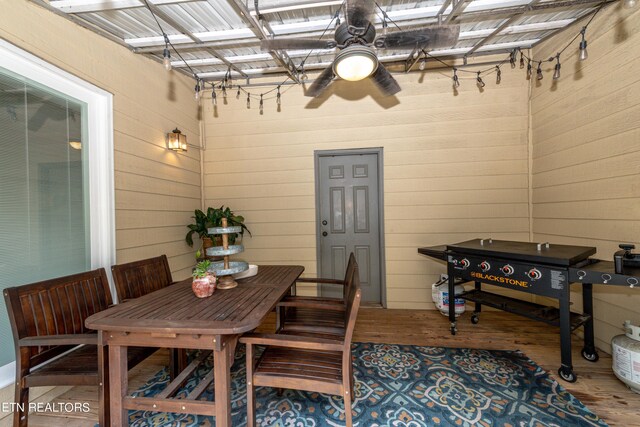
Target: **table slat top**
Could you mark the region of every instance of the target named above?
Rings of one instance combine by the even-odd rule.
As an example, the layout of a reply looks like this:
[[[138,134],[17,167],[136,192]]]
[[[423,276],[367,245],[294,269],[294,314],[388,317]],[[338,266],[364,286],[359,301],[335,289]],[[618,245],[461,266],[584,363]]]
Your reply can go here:
[[[116,331],[160,333],[207,334],[238,334],[254,329],[282,298],[305,269],[301,266],[259,266],[257,276],[238,280],[238,287],[226,290],[217,289],[211,297],[201,299],[193,295],[190,278],[133,300],[120,304],[89,317],[86,321],[86,326],[91,329]]]

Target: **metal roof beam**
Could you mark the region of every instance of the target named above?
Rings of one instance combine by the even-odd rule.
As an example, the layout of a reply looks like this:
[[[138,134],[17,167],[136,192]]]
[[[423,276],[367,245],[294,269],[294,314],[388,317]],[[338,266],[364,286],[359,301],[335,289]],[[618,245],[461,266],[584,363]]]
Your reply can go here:
[[[447,16],[444,22],[448,24],[455,20],[459,15],[463,13],[468,4],[467,0],[452,0],[452,8],[450,12]]]
[[[530,48],[540,40],[538,39],[532,39],[513,42],[488,45],[484,46],[477,51],[475,55],[486,55],[507,52],[515,48],[519,48],[526,49]],[[464,57],[470,48],[460,48],[446,49],[430,52],[431,56],[442,58],[460,58]],[[271,67],[267,68],[247,68],[242,70],[251,77],[254,77],[265,74],[282,73],[286,70],[282,67]],[[379,57],[379,61],[386,64],[394,63],[403,64],[405,59],[405,55],[391,55]],[[224,76],[225,72],[210,72],[200,73],[199,76],[205,80],[209,80],[219,78]],[[331,65],[331,62],[324,62],[320,63],[310,63],[305,66],[305,70],[310,70],[323,69]]]
[[[176,30],[186,35],[197,44],[202,44],[204,40],[202,40],[158,7],[150,2],[149,1],[148,6],[152,13],[159,17],[171,26]],[[225,58],[214,49],[208,47],[206,50],[230,68],[235,70],[243,77],[247,77],[242,70]],[[144,5],[145,5],[144,0],[138,0]]]
[[[274,34],[273,31],[268,22],[261,20],[251,15],[249,10],[242,0],[227,0],[228,4],[233,8],[241,19],[247,23],[254,34],[261,40],[266,39]],[[300,83],[300,80],[298,76],[297,68],[285,51],[272,51],[271,54],[276,62],[287,70],[287,74],[296,82]]]
[[[239,39],[215,41],[205,42],[201,44],[191,43],[180,44],[180,50],[185,51],[187,50],[200,49],[204,47],[211,47],[220,49],[225,48],[234,48],[251,46],[255,46],[259,43],[257,39]],[[502,34],[514,34],[562,28],[573,23],[573,19],[562,20],[519,25],[506,28]],[[479,38],[488,36],[494,28],[485,29],[461,32],[460,36],[460,40]],[[161,52],[164,48],[164,44],[160,45],[150,46],[132,49],[136,53],[156,53]],[[322,32],[314,32],[303,35],[306,37],[319,37]],[[409,27],[415,25],[420,25],[421,21],[417,21],[405,26]]]
[[[531,0],[530,4],[521,12],[513,15],[507,19],[501,24],[490,34],[486,37],[478,42],[473,47],[467,54],[468,55],[472,54],[481,47],[497,37],[501,32],[518,19],[520,19],[523,15],[532,10],[532,6],[533,7],[542,0]]]
[[[125,9],[142,7],[139,0],[59,0],[55,1],[49,1],[49,5],[63,12],[71,14],[99,12],[103,11]],[[164,5],[184,3],[197,1],[201,0],[149,0],[149,3],[157,6]]]

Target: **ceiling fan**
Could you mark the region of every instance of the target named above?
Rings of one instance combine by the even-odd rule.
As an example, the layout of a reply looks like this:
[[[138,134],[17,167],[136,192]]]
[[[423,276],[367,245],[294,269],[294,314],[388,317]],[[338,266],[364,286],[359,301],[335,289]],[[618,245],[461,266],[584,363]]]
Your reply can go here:
[[[376,5],[375,0],[346,0],[344,4],[345,22],[336,27],[334,40],[326,40],[302,38],[276,38],[263,40],[261,46],[263,50],[314,49],[340,49],[331,65],[324,70],[307,90],[306,96],[319,97],[336,76],[348,81],[357,81],[371,76],[378,87],[385,95],[393,95],[401,90],[399,84],[380,62],[374,48],[403,50],[416,48],[426,50],[456,45],[460,30],[459,25],[432,25],[417,29],[391,32],[376,37],[376,28],[371,22]]]

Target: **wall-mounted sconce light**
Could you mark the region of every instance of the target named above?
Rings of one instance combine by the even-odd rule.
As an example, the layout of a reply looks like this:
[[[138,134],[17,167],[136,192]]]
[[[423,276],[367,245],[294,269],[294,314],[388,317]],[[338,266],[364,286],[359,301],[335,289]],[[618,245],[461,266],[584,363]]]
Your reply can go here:
[[[82,149],[82,145],[81,141],[77,140],[73,140],[69,142],[69,144],[72,148],[76,150],[80,150]]]
[[[176,128],[171,132],[167,134],[167,148],[174,151],[179,152],[186,152],[188,148],[187,143],[186,135],[182,134],[180,130]]]

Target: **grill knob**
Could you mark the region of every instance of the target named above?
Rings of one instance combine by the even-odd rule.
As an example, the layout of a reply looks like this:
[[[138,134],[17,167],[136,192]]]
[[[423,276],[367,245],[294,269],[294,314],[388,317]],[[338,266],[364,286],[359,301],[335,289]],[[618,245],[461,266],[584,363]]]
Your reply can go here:
[[[490,265],[487,261],[483,261],[480,265],[481,270],[484,272],[488,271],[490,269]]]
[[[460,261],[461,266],[465,269],[469,267],[470,263],[468,259],[465,258]]]
[[[534,268],[530,270],[529,269],[528,275],[531,279],[536,280],[540,279],[542,276],[542,274],[538,269]]]
[[[510,265],[506,265],[502,267],[501,271],[502,271],[504,275],[509,276],[513,274],[514,272],[514,268]]]

